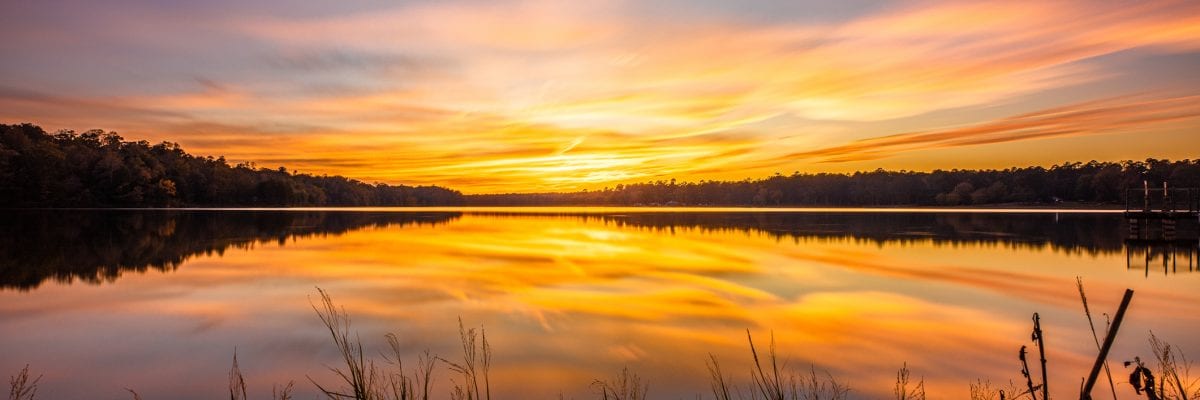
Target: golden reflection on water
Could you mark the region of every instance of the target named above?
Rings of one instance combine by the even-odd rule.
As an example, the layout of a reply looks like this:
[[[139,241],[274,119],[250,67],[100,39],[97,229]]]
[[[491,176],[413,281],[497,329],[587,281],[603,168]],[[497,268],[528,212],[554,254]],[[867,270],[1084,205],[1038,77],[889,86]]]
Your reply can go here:
[[[485,327],[495,350],[492,385],[499,398],[591,398],[590,382],[629,367],[649,381],[652,398],[709,396],[705,358],[713,353],[738,382],[748,379],[747,329],[764,346],[772,335],[791,366],[826,368],[864,398],[888,397],[897,367],[906,362],[935,398],[966,398],[968,385],[978,378],[1000,383],[1019,378],[1016,350],[1029,343],[1030,314],[1040,311],[1049,349],[1051,388],[1057,397],[1071,397],[1095,353],[1074,285],[1075,276],[1084,276],[1094,313],[1111,312],[1126,286],[1138,291],[1112,360],[1150,355],[1144,339],[1149,330],[1193,353],[1200,351],[1198,310],[1200,274],[1144,277],[1140,271],[1127,271],[1122,254],[1055,251],[1049,247],[969,243],[951,244],[919,239],[893,243],[810,236],[783,237],[753,230],[642,227],[615,219],[536,215],[468,214],[437,225],[374,225],[341,234],[293,237],[278,243],[259,243],[187,260],[173,273],[126,274],[109,285],[45,284],[30,292],[0,291],[1,367],[13,370],[27,363],[45,374],[44,387],[49,394],[119,396],[128,385],[149,398],[174,398],[182,391],[206,398],[221,395],[229,360],[235,347],[253,392],[266,397],[271,384],[296,380],[303,398],[312,397],[305,376],[332,383],[324,367],[337,359],[308,303],[318,286],[330,292],[374,351],[385,332],[396,332],[413,357],[426,347],[447,358],[457,356],[457,319]],[[437,384],[449,385],[451,374],[439,368]]]

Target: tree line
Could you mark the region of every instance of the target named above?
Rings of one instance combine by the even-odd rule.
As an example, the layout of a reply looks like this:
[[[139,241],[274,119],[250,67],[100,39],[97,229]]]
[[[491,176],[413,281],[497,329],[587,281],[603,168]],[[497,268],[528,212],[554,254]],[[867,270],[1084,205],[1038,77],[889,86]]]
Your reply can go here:
[[[465,197],[466,204],[483,206],[552,205],[586,205],[631,206],[647,205],[684,206],[952,206],[1010,204],[1053,204],[1063,202],[1110,204],[1123,203],[1126,189],[1143,187],[1143,180],[1156,187],[1167,181],[1171,187],[1200,187],[1200,159],[1175,161],[1148,159],[1143,161],[1067,163],[1046,168],[1038,166],[997,170],[937,170],[930,172],[876,170],[849,174],[823,173],[797,173],[736,181],[706,181],[678,183],[674,179],[607,187],[602,190],[565,193],[503,194],[470,195]]]
[[[1200,159],[1070,163],[998,170],[872,171],[850,173],[797,173],[736,181],[709,180],[678,183],[675,179],[618,185],[600,190],[560,193],[520,193],[465,195],[444,187],[370,184],[345,177],[296,173],[283,168],[258,168],[250,162],[231,165],[222,157],[188,155],[177,143],[130,142],[113,132],[92,130],[79,134],[71,130],[50,134],[34,124],[0,125],[0,207],[169,207],[192,206],[429,206],[433,205],[530,206],[583,205],[608,206],[951,206],[1009,204],[1052,204],[1062,202],[1113,204],[1124,202],[1125,189],[1142,187],[1144,181],[1158,188],[1164,181],[1173,187],[1200,187]]]
[[[187,154],[177,143],[165,142],[153,145],[146,141],[126,141],[116,133],[93,130],[80,133],[68,130],[50,134],[33,124],[8,125],[0,124],[0,207],[170,207],[193,206],[417,206],[462,204],[461,192],[435,186],[417,186],[370,184],[340,176],[316,175],[291,172],[284,167],[274,169],[258,168],[251,163],[230,164],[222,157],[204,157]]]

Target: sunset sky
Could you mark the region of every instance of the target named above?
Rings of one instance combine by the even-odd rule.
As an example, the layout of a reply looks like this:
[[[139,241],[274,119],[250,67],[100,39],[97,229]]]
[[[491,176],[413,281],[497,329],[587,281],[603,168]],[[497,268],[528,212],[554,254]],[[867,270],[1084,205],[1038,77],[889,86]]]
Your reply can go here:
[[[49,130],[102,128],[134,140],[175,141],[190,152],[319,174],[340,174],[370,182],[443,185],[469,193],[577,190],[659,179],[738,179],[794,172],[841,172],[876,169],[995,168],[1093,160],[1200,157],[1200,2],[1110,1],[1103,2],[1003,1],[990,2],[740,1],[340,1],[8,0],[0,3],[0,123],[32,122]]]

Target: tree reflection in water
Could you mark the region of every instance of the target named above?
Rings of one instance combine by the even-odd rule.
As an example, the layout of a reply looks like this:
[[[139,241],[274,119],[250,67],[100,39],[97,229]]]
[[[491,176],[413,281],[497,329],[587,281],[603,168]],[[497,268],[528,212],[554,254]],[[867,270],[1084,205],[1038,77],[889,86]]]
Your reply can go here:
[[[289,241],[312,236],[337,235],[364,228],[449,224],[459,218],[463,212],[423,212],[353,211],[109,210],[33,211],[11,211],[0,223],[0,288],[26,290],[36,288],[47,279],[68,283],[77,281],[95,284],[114,281],[125,272],[172,271],[191,257],[221,255],[229,248],[244,249],[272,242],[283,245]],[[586,214],[477,212],[482,215],[533,218],[574,218],[629,229],[648,229],[657,231],[696,230],[703,232],[743,232],[748,235],[767,235],[778,240],[848,240],[886,246],[927,242],[937,246],[979,245],[1029,249],[1047,248],[1065,253],[1095,255],[1120,253],[1125,247],[1121,234],[1124,225],[1119,216],[1094,214],[949,213],[675,212],[593,213]]]

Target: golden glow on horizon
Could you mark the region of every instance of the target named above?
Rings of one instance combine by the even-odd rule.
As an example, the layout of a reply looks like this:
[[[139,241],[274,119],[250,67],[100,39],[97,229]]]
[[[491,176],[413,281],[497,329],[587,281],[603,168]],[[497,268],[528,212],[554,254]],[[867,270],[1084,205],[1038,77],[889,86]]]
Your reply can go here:
[[[260,16],[195,17],[160,29],[166,37],[210,30],[238,40],[255,56],[187,74],[160,89],[115,87],[103,94],[50,89],[55,76],[33,75],[31,84],[0,80],[0,117],[7,122],[29,121],[56,128],[117,130],[131,139],[175,140],[194,153],[320,174],[340,174],[368,181],[444,185],[471,193],[595,189],[616,184],[659,179],[737,179],[792,172],[999,167],[1101,158],[1196,157],[1187,146],[1198,127],[1200,82],[1183,76],[1138,71],[1169,56],[1185,70],[1200,52],[1200,4],[1193,2],[1139,2],[1135,4],[1018,1],[930,2],[873,7],[848,17],[751,22],[712,11],[678,10],[668,15],[642,10],[637,2],[573,3],[534,0],[486,5],[453,1],[405,5],[379,10],[298,17]],[[117,47],[148,45],[140,35],[113,28]],[[1048,139],[1067,143],[1053,154],[1036,153]],[[1133,143],[1122,147],[1100,137],[1114,135]]]

